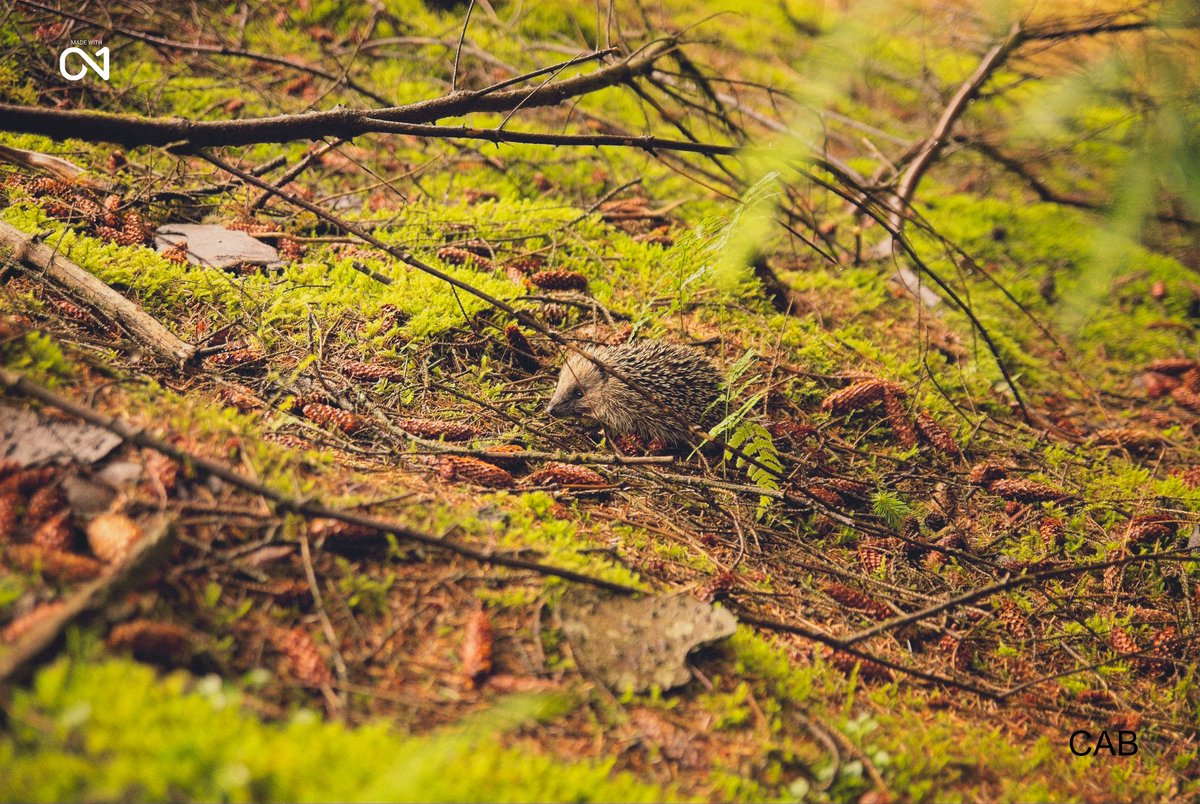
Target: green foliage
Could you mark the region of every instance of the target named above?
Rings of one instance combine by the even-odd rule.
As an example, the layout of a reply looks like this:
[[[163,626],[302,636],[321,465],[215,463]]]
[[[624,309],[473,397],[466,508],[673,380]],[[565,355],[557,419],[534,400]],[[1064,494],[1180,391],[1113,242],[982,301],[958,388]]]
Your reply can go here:
[[[673,797],[671,792],[638,782],[626,774],[612,774],[609,765],[559,761],[540,753],[501,747],[495,737],[531,722],[554,720],[575,705],[561,696],[512,696],[453,727],[423,737],[395,735],[384,723],[350,729],[301,710],[285,723],[266,724],[240,710],[240,695],[214,677],[194,681],[180,672],[159,679],[150,668],[127,661],[73,662],[62,660],[40,672],[31,691],[17,691],[11,710],[13,730],[0,736],[0,801],[185,799],[243,801],[307,800],[378,801],[387,800],[650,801]]]
[[[912,515],[913,510],[907,503],[891,492],[881,490],[874,493],[871,498],[873,512],[884,520],[890,527],[898,528],[905,518]]]

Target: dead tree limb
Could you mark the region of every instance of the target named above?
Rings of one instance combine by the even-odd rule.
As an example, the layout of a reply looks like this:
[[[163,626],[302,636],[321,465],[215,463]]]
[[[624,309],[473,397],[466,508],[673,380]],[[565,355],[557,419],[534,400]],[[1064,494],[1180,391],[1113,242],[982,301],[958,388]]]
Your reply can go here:
[[[111,142],[129,147],[173,145],[191,147],[229,146],[336,137],[347,139],[381,129],[380,123],[428,124],[438,120],[475,113],[509,112],[517,108],[547,107],[603,88],[623,84],[651,69],[656,60],[675,47],[671,41],[660,41],[648,46],[622,60],[595,71],[528,89],[494,90],[490,87],[478,90],[461,90],[444,96],[397,107],[373,109],[336,109],[302,114],[223,121],[192,121],[180,118],[148,118],[129,115],[58,110],[0,103],[0,130],[38,134],[55,139],[77,138],[94,142]]]
[[[1019,23],[1014,23],[1004,38],[990,49],[973,72],[960,86],[943,111],[932,131],[915,149],[915,155],[904,172],[897,186],[888,220],[893,230],[902,231],[905,220],[903,212],[911,203],[918,185],[926,172],[948,143],[953,128],[982,87],[1005,61],[1021,40],[1022,30]]]
[[[115,291],[92,274],[31,236],[7,223],[0,222],[0,245],[11,251],[14,259],[37,271],[58,285],[69,290],[83,301],[126,327],[140,342],[177,365],[182,366],[192,360],[196,353],[195,347],[180,340],[164,326],[131,301]]]

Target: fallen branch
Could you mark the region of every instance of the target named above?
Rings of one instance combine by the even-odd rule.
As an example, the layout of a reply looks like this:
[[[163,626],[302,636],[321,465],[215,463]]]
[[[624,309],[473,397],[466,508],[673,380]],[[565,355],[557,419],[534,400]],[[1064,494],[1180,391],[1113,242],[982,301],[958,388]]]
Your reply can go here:
[[[196,355],[196,347],[182,341],[139,307],[90,273],[31,236],[7,223],[0,222],[0,244],[11,250],[13,259],[41,272],[52,281],[69,290],[83,301],[123,325],[146,346],[179,366],[187,364]]]
[[[555,105],[568,99],[627,82],[651,69],[655,61],[673,47],[671,42],[658,42],[616,63],[589,73],[527,89],[493,91],[491,87],[478,90],[462,90],[437,98],[401,106],[376,109],[336,109],[311,113],[222,121],[195,121],[179,118],[151,118],[128,115],[61,110],[0,103],[0,130],[38,134],[59,140],[68,138],[121,144],[128,147],[174,145],[181,148],[195,148],[285,142],[326,137],[349,139],[366,133],[389,130],[385,124],[402,123],[418,125],[474,113],[509,112],[515,109]]]
[[[81,589],[66,601],[60,609],[38,623],[6,652],[0,653],[0,689],[28,678],[40,662],[50,654],[68,626],[101,612],[105,607],[133,584],[146,576],[167,557],[174,542],[175,529],[173,516],[158,515],[143,525],[144,535],[135,550],[125,562],[111,568],[102,576]]]

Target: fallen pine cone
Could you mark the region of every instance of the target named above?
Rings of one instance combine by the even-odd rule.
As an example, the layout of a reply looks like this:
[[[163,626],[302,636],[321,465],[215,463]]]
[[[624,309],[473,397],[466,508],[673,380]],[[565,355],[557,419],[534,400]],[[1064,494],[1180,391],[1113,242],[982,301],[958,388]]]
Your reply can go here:
[[[1126,449],[1132,452],[1143,452],[1158,448],[1164,444],[1163,438],[1158,432],[1142,428],[1129,427],[1103,429],[1096,432],[1093,437],[1095,443],[1099,445],[1110,445]]]
[[[918,440],[917,432],[900,399],[896,394],[888,392],[884,394],[884,403],[886,415],[890,426],[901,445],[906,448],[910,448],[916,445]]]
[[[64,604],[60,601],[56,601],[39,605],[28,612],[17,617],[8,624],[0,635],[0,642],[13,643],[17,641],[47,619],[61,611]]]
[[[355,360],[344,360],[340,365],[343,372],[353,379],[373,382],[383,379],[394,381],[403,380],[404,374],[402,369],[379,363],[371,363]]]
[[[526,450],[521,445],[515,444],[505,444],[501,445],[486,447],[486,453],[483,457],[490,462],[499,462],[509,465],[518,465],[522,462],[521,457]]]
[[[147,479],[156,483],[168,494],[174,491],[177,483],[179,474],[182,468],[179,462],[156,450],[144,450],[144,467]],[[159,488],[153,487],[156,493]]]
[[[424,418],[399,418],[395,423],[398,428],[412,435],[424,438],[439,438],[449,441],[464,441],[480,436],[482,431],[472,426],[456,422]]]
[[[483,486],[495,488],[510,488],[516,483],[511,473],[506,470],[482,460],[468,456],[449,455],[443,457],[438,461],[439,473],[446,480],[463,480]]]
[[[956,455],[959,451],[959,445],[952,434],[928,413],[921,411],[916,414],[916,425],[922,437],[936,448],[949,455]]]
[[[66,505],[66,500],[61,488],[58,484],[48,484],[35,490],[30,498],[25,510],[24,521],[27,528],[35,528],[63,509]]]
[[[262,350],[252,347],[247,347],[227,350],[210,355],[204,359],[204,363],[206,367],[215,369],[228,368],[235,370],[253,370],[261,366],[265,361],[265,355]]]
[[[1061,545],[1063,535],[1065,531],[1065,522],[1059,517],[1044,517],[1039,524],[1039,532],[1045,551],[1049,553],[1057,551]]]
[[[535,366],[539,365],[532,343],[516,324],[508,324],[505,329],[505,336],[508,346],[515,354],[520,363]]]
[[[71,522],[72,512],[68,509],[64,509],[43,522],[36,530],[32,538],[32,543],[46,550],[64,552],[68,550],[74,541],[74,530]]]
[[[93,314],[84,308],[64,299],[55,299],[49,303],[61,316],[89,330],[99,327],[99,322]]]
[[[461,668],[468,687],[473,689],[491,672],[493,664],[494,633],[490,620],[486,612],[481,608],[474,611],[466,624],[464,639],[461,650]]]
[[[531,486],[554,485],[565,487],[592,487],[608,485],[608,481],[597,472],[585,466],[556,462],[546,462],[540,469],[527,475],[524,479],[524,483]]]
[[[160,252],[160,256],[164,259],[171,262],[182,265],[187,263],[188,245],[186,241],[180,241]]]
[[[305,686],[316,687],[332,684],[333,679],[327,665],[314,640],[304,629],[298,627],[289,630],[277,629],[271,636],[271,641],[284,657],[286,666],[297,680]]]
[[[516,257],[508,261],[505,266],[518,272],[522,275],[527,275],[535,272],[541,269],[545,264],[545,259],[539,256],[533,255],[526,255],[524,256]]]
[[[1188,410],[1196,413],[1200,413],[1200,394],[1194,392],[1184,385],[1180,385],[1171,390],[1170,395],[1173,401],[1180,406]]]
[[[89,545],[96,556],[108,564],[122,563],[128,556],[132,548],[144,535],[137,523],[124,514],[113,512],[100,514],[89,523],[86,530]]]
[[[16,535],[19,516],[19,510],[22,500],[22,496],[16,488],[6,488],[0,491],[0,545],[13,540]]]
[[[1156,372],[1144,372],[1139,379],[1139,383],[1144,390],[1148,398],[1158,398],[1168,394],[1172,390],[1180,385],[1181,381],[1179,378]]]
[[[1183,387],[1196,394],[1200,394],[1200,369],[1191,369],[1183,374],[1180,379]]]
[[[356,414],[318,402],[310,402],[302,406],[302,413],[306,418],[322,427],[337,429],[347,434],[352,434],[362,429],[365,425],[365,420]]]
[[[940,651],[945,654],[952,667],[959,672],[965,672],[969,670],[972,658],[972,652],[967,644],[952,634],[947,633],[941,637],[937,644]]]
[[[1009,472],[1009,468],[1003,465],[993,462],[984,462],[972,466],[968,475],[968,481],[973,484],[978,485],[987,485],[994,481],[1007,477]]]
[[[1130,654],[1140,652],[1140,648],[1134,639],[1123,629],[1119,627],[1114,627],[1109,635],[1111,647],[1119,654]]]
[[[1130,520],[1126,532],[1126,542],[1136,544],[1147,543],[1174,536],[1176,529],[1175,523],[1168,517],[1162,515],[1150,514],[1136,517]]]
[[[457,265],[470,264],[481,269],[490,270],[494,267],[491,260],[468,249],[450,246],[439,248],[437,254],[440,259],[448,264]]]
[[[868,659],[863,659],[846,652],[825,647],[823,651],[831,664],[843,673],[850,674],[858,667],[858,674],[860,678],[867,680],[889,680],[893,677],[890,669],[883,665]]]
[[[277,250],[281,258],[292,261],[298,260],[304,255],[306,248],[301,242],[289,237],[283,237],[278,240]]]
[[[111,651],[129,651],[137,660],[172,667],[184,666],[190,659],[196,639],[196,634],[186,627],[176,624],[146,619],[138,619],[117,626],[111,631],[106,642]]]
[[[836,414],[840,414],[858,410],[883,399],[885,395],[890,394],[899,397],[905,394],[903,387],[896,383],[879,379],[864,379],[828,395],[822,403],[821,410]]]
[[[879,574],[887,559],[887,552],[882,548],[881,540],[865,540],[857,546],[857,556],[864,570],[871,574]]]
[[[279,444],[290,449],[302,451],[312,449],[313,445],[308,441],[289,433],[270,432],[263,435],[264,440]]]
[[[989,491],[1003,499],[1029,503],[1060,500],[1069,495],[1061,491],[1045,484],[1020,478],[994,480],[988,487]]]
[[[1146,371],[1175,376],[1181,375],[1190,370],[1200,367],[1200,364],[1193,360],[1185,358],[1169,358],[1154,360],[1145,366]]]
[[[885,620],[894,616],[894,612],[888,607],[862,592],[840,583],[833,582],[825,585],[824,590],[831,597],[845,607],[862,611],[880,620]]]
[[[56,582],[74,582],[93,579],[99,576],[103,570],[103,565],[92,559],[64,551],[48,550],[34,544],[27,545],[10,545],[5,552],[5,557],[11,565],[24,572],[38,572]]]
[[[224,403],[244,413],[260,409],[264,406],[263,401],[257,397],[253,391],[245,386],[237,383],[230,383],[219,390],[219,397]]]
[[[122,234],[125,239],[125,245],[137,245],[146,243],[150,240],[152,232],[139,213],[134,209],[126,214],[122,229]]]
[[[1011,598],[1006,598],[1001,602],[996,616],[1013,637],[1018,641],[1027,642],[1032,635],[1025,615]]]
[[[587,290],[588,280],[583,274],[565,269],[554,269],[538,271],[529,277],[529,282],[533,285],[542,289],[563,291],[568,290]]]

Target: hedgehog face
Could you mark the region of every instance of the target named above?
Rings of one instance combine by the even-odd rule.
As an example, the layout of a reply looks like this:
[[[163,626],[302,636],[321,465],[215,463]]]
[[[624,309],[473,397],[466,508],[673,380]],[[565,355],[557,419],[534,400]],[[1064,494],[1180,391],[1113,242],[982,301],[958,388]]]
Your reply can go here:
[[[586,359],[578,355],[571,355],[563,365],[556,388],[546,409],[547,414],[560,417],[577,417],[586,416],[597,418],[604,405],[602,391],[607,379],[603,371]]]

